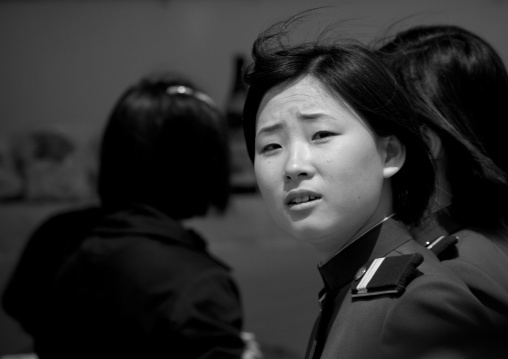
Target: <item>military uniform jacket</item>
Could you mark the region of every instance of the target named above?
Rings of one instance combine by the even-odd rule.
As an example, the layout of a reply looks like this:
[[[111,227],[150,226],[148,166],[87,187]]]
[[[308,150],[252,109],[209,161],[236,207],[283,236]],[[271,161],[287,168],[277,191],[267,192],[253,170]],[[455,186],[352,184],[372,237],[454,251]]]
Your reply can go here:
[[[159,211],[147,206],[134,206],[104,217],[74,255],[61,270],[46,302],[46,313],[45,328],[35,335],[36,352],[42,358],[241,358],[244,347],[240,334],[242,326],[242,311],[238,289],[227,266],[210,255],[202,238]]]
[[[453,220],[449,215],[447,209],[443,208],[432,217],[425,221],[422,226],[411,231],[415,239],[421,244],[428,246],[444,238],[452,237],[456,242],[450,243],[447,247],[443,247],[436,253],[444,266],[452,271],[463,280],[473,293],[488,310],[494,322],[508,333],[508,237],[502,237],[495,233],[488,233],[472,228],[467,228],[459,222]]]
[[[384,358],[432,358],[437,355],[464,354],[469,351],[464,346],[464,340],[481,335],[490,322],[481,304],[456,275],[442,265],[434,254],[416,242],[402,224],[389,218],[343,249],[319,268],[324,284],[321,313],[314,328],[306,358],[340,358],[355,359]],[[391,287],[396,289],[396,293],[385,293],[390,286],[371,289],[367,288],[368,296],[355,296],[361,276],[366,274],[362,267],[376,258],[410,255],[411,259],[415,254],[423,260],[388,275],[397,280],[405,276],[404,280]],[[390,273],[381,263],[379,270]]]

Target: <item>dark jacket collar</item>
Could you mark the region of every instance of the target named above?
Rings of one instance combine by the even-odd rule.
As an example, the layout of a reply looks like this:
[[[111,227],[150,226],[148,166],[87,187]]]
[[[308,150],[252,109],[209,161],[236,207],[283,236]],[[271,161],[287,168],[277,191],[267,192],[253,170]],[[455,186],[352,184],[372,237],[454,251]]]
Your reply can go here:
[[[449,235],[457,232],[465,227],[462,223],[456,221],[450,216],[449,207],[442,207],[431,215],[425,218],[419,226],[414,228],[410,228],[410,231],[415,240],[419,243],[425,246],[440,237]]]
[[[367,262],[372,259],[385,256],[396,248],[413,239],[403,224],[392,219],[388,219],[374,227],[362,236],[341,250],[329,260],[318,268],[324,282],[326,289],[332,291],[337,290],[352,281],[358,269]]]
[[[185,228],[180,222],[173,219],[164,213],[150,206],[140,205],[132,205],[123,209],[106,214],[95,229],[93,233],[103,236],[122,236],[137,235],[152,238],[166,242],[178,242],[183,245],[193,247],[200,250],[206,250],[206,243],[198,234],[191,230]]]

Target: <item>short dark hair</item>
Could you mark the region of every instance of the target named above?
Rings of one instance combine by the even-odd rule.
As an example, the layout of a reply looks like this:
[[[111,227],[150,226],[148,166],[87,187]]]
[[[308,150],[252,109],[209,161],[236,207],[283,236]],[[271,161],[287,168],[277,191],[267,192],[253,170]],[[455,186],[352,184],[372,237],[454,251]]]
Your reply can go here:
[[[215,207],[221,211],[226,208],[230,192],[229,173],[229,153],[227,137],[227,129],[224,117],[208,96],[187,80],[165,75],[146,78],[126,90],[116,104],[110,116],[102,139],[98,185],[99,195],[105,208],[115,209],[122,206],[134,203],[141,203],[151,205],[177,219],[184,219],[205,214],[210,207]]]
[[[394,208],[397,218],[408,224],[417,223],[423,215],[434,189],[434,169],[426,146],[419,136],[417,127],[408,103],[394,78],[383,63],[366,47],[356,42],[350,41],[327,43],[325,39],[320,37],[316,42],[291,45],[285,42],[288,36],[288,26],[300,18],[296,17],[284,23],[277,23],[259,35],[253,45],[252,54],[253,60],[244,76],[245,82],[250,86],[243,112],[245,138],[250,159],[254,162],[254,151],[256,120],[257,113],[261,100],[268,90],[278,85],[292,82],[306,76],[312,76],[337,95],[337,100],[345,102],[354,109],[379,137],[395,135],[406,146],[406,161],[402,169],[391,178],[394,191]]]
[[[508,118],[506,107],[508,96],[508,75],[503,62],[492,46],[480,37],[460,27],[451,25],[415,26],[396,35],[391,41],[380,47],[377,52],[390,67],[405,90],[423,126],[429,127],[441,138],[449,164],[446,175],[450,183],[452,195],[451,215],[471,225],[480,225],[499,220],[505,215],[508,198],[508,162],[505,125]]]

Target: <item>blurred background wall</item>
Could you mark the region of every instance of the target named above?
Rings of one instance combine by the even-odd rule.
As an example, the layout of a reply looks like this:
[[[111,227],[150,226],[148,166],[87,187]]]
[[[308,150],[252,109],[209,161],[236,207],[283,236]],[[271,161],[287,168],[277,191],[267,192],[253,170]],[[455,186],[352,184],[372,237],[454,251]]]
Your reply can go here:
[[[99,134],[113,104],[123,90],[144,75],[166,70],[179,72],[190,77],[214,98],[220,106],[225,106],[234,80],[234,56],[238,54],[248,55],[253,41],[258,33],[274,22],[301,10],[323,5],[332,5],[323,21],[343,20],[341,27],[344,33],[367,43],[384,33],[395,21],[399,30],[417,24],[444,23],[462,26],[486,38],[499,52],[504,60],[508,62],[508,0],[363,0],[336,1],[306,0],[0,0],[0,140],[9,139],[24,131],[42,127],[56,127],[86,146]],[[253,331],[262,341],[289,350],[302,357],[317,308],[317,293],[320,283],[311,249],[289,238],[271,222],[258,195],[236,195],[226,218],[194,222],[212,242],[212,249],[234,267],[244,295],[247,329]],[[7,279],[29,234],[37,224],[51,213],[66,207],[68,203],[41,203],[9,202],[0,204],[0,291]],[[12,320],[0,311],[0,354],[29,350],[30,341]]]
[[[329,18],[349,20],[344,26],[345,30],[367,42],[392,23],[408,16],[415,16],[404,23],[408,26],[415,23],[450,23],[463,26],[485,37],[508,59],[508,0],[350,0],[346,1],[320,0],[64,0],[2,0],[0,6],[0,135],[6,135],[17,130],[43,123],[55,123],[72,128],[81,136],[98,131],[119,93],[144,74],[169,68],[190,75],[222,105],[226,100],[233,74],[233,54],[248,53],[257,33],[273,22],[300,10],[315,6],[332,4],[336,7],[327,11]]]

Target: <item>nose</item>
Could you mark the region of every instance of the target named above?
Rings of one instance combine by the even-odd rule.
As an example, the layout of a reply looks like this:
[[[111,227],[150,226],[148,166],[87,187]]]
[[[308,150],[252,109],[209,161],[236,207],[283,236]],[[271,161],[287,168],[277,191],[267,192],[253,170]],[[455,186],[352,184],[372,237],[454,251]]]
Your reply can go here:
[[[286,182],[298,180],[312,177],[313,173],[313,168],[311,164],[310,157],[310,153],[306,147],[297,145],[292,147],[288,155],[284,170],[284,178]]]

